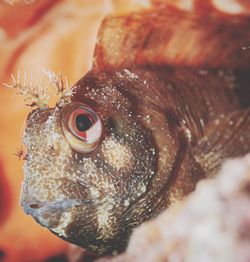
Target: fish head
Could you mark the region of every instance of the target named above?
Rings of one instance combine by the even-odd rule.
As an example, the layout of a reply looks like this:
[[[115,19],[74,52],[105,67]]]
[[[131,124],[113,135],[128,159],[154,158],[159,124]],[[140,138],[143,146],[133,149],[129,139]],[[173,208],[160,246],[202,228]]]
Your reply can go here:
[[[155,146],[150,131],[145,128],[134,111],[133,105],[130,100],[113,85],[86,76],[75,85],[75,91],[71,99],[63,103],[59,102],[54,108],[48,108],[33,110],[28,116],[23,136],[23,142],[27,149],[27,155],[24,167],[24,181],[22,186],[21,203],[25,212],[33,217],[37,222],[65,240],[83,247],[92,252],[102,254],[124,249],[132,229],[143,221],[142,215],[143,211],[133,212],[134,206],[139,205],[142,210],[148,207],[142,200],[147,193],[147,188],[155,172],[157,159]]]

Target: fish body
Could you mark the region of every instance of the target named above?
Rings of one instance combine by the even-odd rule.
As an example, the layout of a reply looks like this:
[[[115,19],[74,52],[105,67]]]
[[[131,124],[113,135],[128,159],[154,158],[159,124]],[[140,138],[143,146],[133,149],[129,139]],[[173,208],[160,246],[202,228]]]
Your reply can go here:
[[[131,27],[131,39],[126,42],[127,37],[118,32],[116,36],[122,40],[117,43],[126,60],[116,58],[119,52],[113,52],[113,61],[107,42],[107,31],[114,26],[111,18],[111,25],[107,26],[108,21],[104,21],[104,27],[97,45],[93,69],[89,72],[73,86],[71,96],[59,100],[54,108],[38,108],[29,114],[23,136],[23,142],[27,148],[27,153],[24,169],[25,178],[22,186],[21,203],[26,213],[32,215],[36,221],[60,237],[99,255],[123,251],[134,228],[157,215],[166,208],[176,203],[193,190],[200,179],[211,178],[215,175],[224,159],[246,154],[250,149],[250,81],[248,64],[234,56],[227,60],[223,55],[215,64],[210,61],[206,64],[201,58],[199,63],[189,65],[186,60],[181,64],[172,63],[167,51],[159,61],[159,49],[164,53],[163,41],[159,30],[166,21],[162,12],[159,18],[149,12],[150,20],[142,20],[142,14],[126,17],[119,26],[127,33],[123,26]],[[134,39],[145,32],[140,29],[143,21],[147,23],[147,29],[159,33],[153,35],[154,43],[159,43],[159,48],[141,50],[148,44],[152,46],[152,41],[144,41],[142,45],[131,44]],[[200,30],[196,18],[178,13],[177,17],[185,21],[192,21],[191,26],[188,30]],[[218,40],[217,46],[232,36],[230,25],[226,34]],[[221,19],[219,25],[220,29],[230,21]],[[211,27],[207,26],[209,32],[217,26],[213,21]],[[241,30],[242,35],[247,39],[247,30]],[[225,47],[234,52],[238,48]]]
[[[182,68],[156,67],[158,68],[126,68],[114,71],[91,71],[75,85],[75,92],[70,101],[59,105],[52,109],[35,110],[28,117],[23,141],[29,151],[24,168],[25,178],[22,194],[22,205],[26,213],[30,214],[41,224],[64,239],[83,247],[92,252],[102,254],[123,250],[134,227],[155,216],[193,190],[200,179],[211,177],[216,173],[223,159],[243,154],[249,151],[250,145],[249,105],[237,94],[237,84],[240,80],[232,73]],[[73,131],[64,129],[72,114],[85,107],[99,117],[101,132],[98,138],[98,143],[91,150],[81,151],[74,145],[78,143],[84,148],[84,142],[73,133],[73,139],[66,134]]]

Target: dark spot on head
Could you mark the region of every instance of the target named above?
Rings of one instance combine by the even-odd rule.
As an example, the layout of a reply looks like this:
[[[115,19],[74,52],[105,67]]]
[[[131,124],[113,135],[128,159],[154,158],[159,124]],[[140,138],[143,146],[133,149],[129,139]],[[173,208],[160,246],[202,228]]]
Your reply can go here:
[[[30,208],[36,209],[39,209],[40,206],[37,204],[32,204],[31,203]]]
[[[250,94],[249,90],[250,76],[247,70],[237,70],[236,72],[237,84],[237,88],[234,89],[234,91],[239,98],[240,98],[240,102],[243,107],[249,107],[250,103]]]
[[[172,132],[175,133],[178,128],[180,128],[181,124],[179,118],[176,114],[173,109],[169,108],[168,108],[165,113],[165,116],[169,127]]]
[[[109,117],[106,121],[106,125],[108,129],[113,130],[113,131],[117,129],[116,128],[117,125],[115,121],[112,117]]]

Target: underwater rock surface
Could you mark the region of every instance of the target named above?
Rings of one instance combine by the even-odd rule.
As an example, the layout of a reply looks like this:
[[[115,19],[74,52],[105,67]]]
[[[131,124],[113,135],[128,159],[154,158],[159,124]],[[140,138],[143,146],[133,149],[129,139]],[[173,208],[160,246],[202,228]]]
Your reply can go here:
[[[105,258],[98,260],[99,262],[110,261],[114,262],[123,261],[141,261],[145,262],[158,261],[238,261],[245,262],[250,261],[250,154],[246,156],[225,162],[219,176],[214,179],[205,180],[198,183],[196,190],[192,193],[178,206],[168,209],[156,219],[146,223],[136,229],[131,238],[126,253],[113,258]]]

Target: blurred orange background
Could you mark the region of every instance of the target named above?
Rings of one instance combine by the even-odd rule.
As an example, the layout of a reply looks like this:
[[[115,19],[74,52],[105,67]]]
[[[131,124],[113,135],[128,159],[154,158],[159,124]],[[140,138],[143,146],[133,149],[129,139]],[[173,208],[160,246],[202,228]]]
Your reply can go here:
[[[68,251],[69,245],[40,226],[30,217],[24,214],[19,204],[20,189],[23,178],[22,168],[23,162],[14,155],[21,144],[21,130],[30,108],[26,106],[21,96],[14,96],[15,90],[4,87],[3,83],[11,83],[11,73],[17,75],[18,69],[22,73],[32,74],[34,84],[38,84],[43,75],[42,70],[48,69],[66,76],[71,83],[75,82],[90,68],[97,34],[100,23],[104,16],[111,12],[123,12],[138,7],[148,1],[96,0],[52,0],[22,1],[0,0],[0,261],[8,262],[37,261],[65,261],[61,256]]]
[[[47,69],[66,76],[70,84],[74,83],[86,73],[91,67],[96,38],[101,21],[107,14],[128,12],[149,6],[151,2],[155,5],[169,4],[189,10],[193,3],[213,3],[221,12],[234,14],[236,10],[228,8],[233,5],[226,5],[224,1],[215,0],[211,1],[183,0],[49,0],[0,0],[0,262],[44,262],[67,261],[65,255],[72,253],[72,246],[56,237],[51,233],[37,224],[30,216],[25,215],[19,204],[20,189],[23,178],[22,166],[23,162],[14,155],[21,144],[21,131],[30,108],[26,106],[23,97],[15,96],[15,90],[5,87],[3,83],[11,83],[11,73],[16,76],[18,71],[22,74],[32,75],[34,85],[39,85],[41,79],[44,75],[43,70]],[[237,0],[244,6],[248,13],[249,4],[247,0]]]

